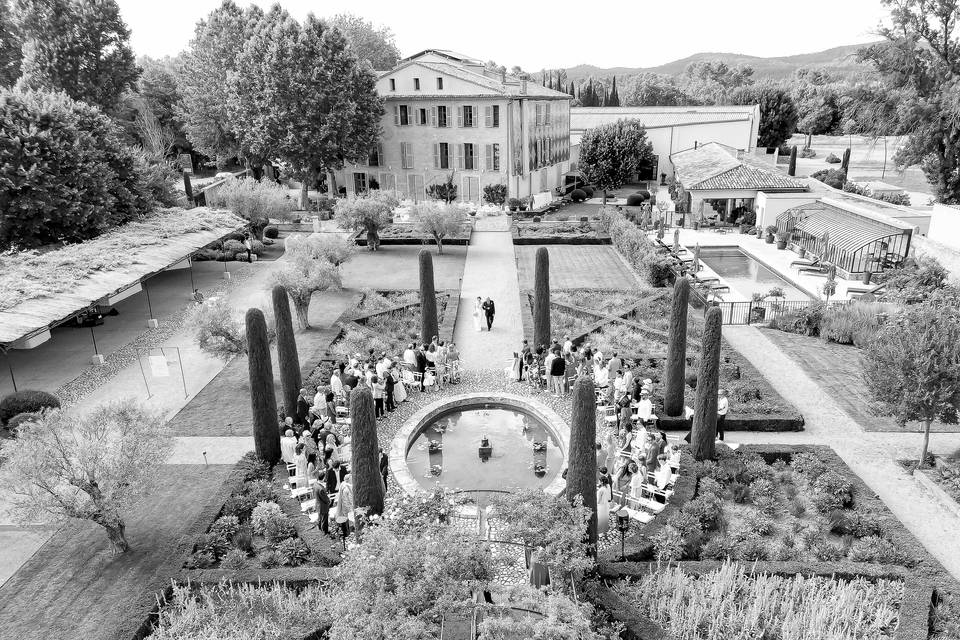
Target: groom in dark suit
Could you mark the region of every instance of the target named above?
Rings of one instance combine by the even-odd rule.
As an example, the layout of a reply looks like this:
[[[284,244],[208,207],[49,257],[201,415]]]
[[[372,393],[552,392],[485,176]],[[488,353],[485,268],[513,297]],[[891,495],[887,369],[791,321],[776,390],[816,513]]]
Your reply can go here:
[[[488,329],[488,333],[491,330],[495,313],[495,305],[491,298],[487,297],[485,301],[481,304],[485,314]]]

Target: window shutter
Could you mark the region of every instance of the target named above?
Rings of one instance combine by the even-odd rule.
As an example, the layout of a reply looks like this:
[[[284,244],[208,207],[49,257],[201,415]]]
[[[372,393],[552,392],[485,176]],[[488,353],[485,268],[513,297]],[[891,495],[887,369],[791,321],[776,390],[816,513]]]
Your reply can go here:
[[[406,168],[407,164],[406,159],[406,143],[400,142],[401,160],[401,168]]]
[[[437,125],[437,108],[438,107],[435,106],[431,107],[431,126],[436,127]]]
[[[436,169],[440,168],[440,159],[439,146],[438,142],[433,144],[434,160],[434,168]]]
[[[463,143],[458,143],[455,145],[456,153],[456,168],[463,169],[463,165],[464,163],[463,159],[464,153],[464,147]]]
[[[551,106],[549,102],[545,106],[545,113],[544,124],[548,126],[550,125],[551,117]]]
[[[405,167],[410,169],[414,168],[414,159],[413,146],[411,143],[407,143],[406,146],[407,147],[406,156],[407,163]]]
[[[479,147],[480,145],[476,143],[472,145],[472,156],[473,166],[474,170],[480,171],[481,169],[479,155]]]
[[[490,171],[494,169],[493,162],[493,145],[487,144],[485,147],[485,165],[484,169],[487,171]]]
[[[479,120],[481,112],[479,105],[473,105],[473,127],[480,127]]]
[[[484,127],[491,127],[492,123],[492,108],[489,106],[484,106]]]
[[[394,105],[394,114],[395,126],[399,126],[400,124],[400,112],[399,105]]]
[[[463,107],[459,105],[456,106],[457,116],[457,127],[463,127]]]

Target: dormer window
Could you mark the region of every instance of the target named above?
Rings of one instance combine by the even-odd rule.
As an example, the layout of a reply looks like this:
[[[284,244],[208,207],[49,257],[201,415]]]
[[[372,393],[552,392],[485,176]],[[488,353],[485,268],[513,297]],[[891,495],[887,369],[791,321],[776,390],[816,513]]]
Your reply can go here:
[[[419,91],[420,89],[420,79],[418,78],[414,78],[414,90]]]
[[[437,84],[437,89],[439,90],[443,90],[443,79],[442,77],[438,77],[436,78]]]
[[[390,90],[395,92],[396,88],[396,83],[395,79],[391,78],[390,80],[389,78]]]

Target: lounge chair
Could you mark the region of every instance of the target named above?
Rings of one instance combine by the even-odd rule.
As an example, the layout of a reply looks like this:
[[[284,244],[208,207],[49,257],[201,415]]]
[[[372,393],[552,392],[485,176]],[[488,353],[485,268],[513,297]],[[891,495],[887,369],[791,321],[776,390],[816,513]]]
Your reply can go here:
[[[811,259],[803,258],[796,260],[792,261],[789,265],[791,268],[795,266],[802,267],[808,267],[817,266],[820,262],[821,258],[819,256],[815,256]]]

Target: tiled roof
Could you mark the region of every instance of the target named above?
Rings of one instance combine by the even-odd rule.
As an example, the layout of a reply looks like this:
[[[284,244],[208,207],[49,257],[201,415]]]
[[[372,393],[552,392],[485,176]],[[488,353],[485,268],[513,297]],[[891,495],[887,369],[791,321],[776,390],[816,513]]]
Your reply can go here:
[[[806,185],[776,171],[739,158],[726,147],[717,143],[708,143],[696,148],[675,153],[670,156],[677,178],[686,190],[774,190],[787,189],[806,190]]]
[[[496,92],[503,93],[503,85],[498,81],[483,75],[471,72],[458,65],[445,63],[418,61],[414,61],[414,63],[440,73],[443,73],[456,78],[479,85]]]
[[[753,107],[713,107],[708,110],[704,107],[680,107],[674,108],[656,107],[650,108],[636,107],[614,108],[593,108],[573,107],[571,111],[571,131],[582,131],[622,119],[638,119],[648,128],[659,128],[720,122],[738,122],[749,121],[753,113]]]
[[[401,67],[411,64],[419,65],[435,72],[444,74],[479,86],[498,95],[509,96],[522,96],[541,98],[556,98],[572,100],[573,97],[568,94],[545,87],[531,80],[527,81],[526,93],[521,95],[521,81],[512,76],[507,76],[507,82],[502,82],[498,79],[473,71],[455,63],[424,61],[415,59],[401,65]]]

